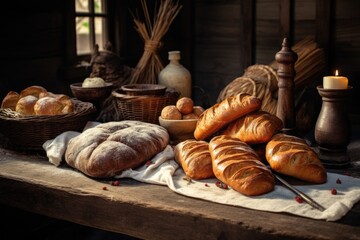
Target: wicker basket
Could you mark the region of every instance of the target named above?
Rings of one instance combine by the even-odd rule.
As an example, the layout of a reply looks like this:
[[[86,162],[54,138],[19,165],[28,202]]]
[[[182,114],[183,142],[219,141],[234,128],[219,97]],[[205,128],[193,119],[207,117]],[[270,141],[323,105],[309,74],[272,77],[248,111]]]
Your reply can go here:
[[[158,118],[161,114],[163,108],[168,105],[175,105],[180,93],[170,88],[167,88],[164,95],[137,95],[133,96],[124,94],[124,92],[120,89],[115,90],[111,93],[114,97],[116,102],[117,110],[120,120],[137,120],[152,123],[159,124]]]
[[[60,115],[48,116],[50,115],[36,116],[23,116],[9,109],[0,109],[0,132],[6,139],[3,141],[5,145],[4,147],[20,150],[42,150],[42,146],[44,142],[57,136],[66,131],[77,131],[81,132],[85,126],[87,122],[95,117],[96,109],[92,103],[73,100],[74,102],[75,109],[72,113]]]

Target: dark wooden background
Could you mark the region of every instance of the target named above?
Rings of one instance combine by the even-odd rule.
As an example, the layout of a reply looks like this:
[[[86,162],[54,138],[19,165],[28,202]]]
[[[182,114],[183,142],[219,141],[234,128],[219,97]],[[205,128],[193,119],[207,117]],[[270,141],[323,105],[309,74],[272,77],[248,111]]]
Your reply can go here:
[[[360,67],[360,1],[354,0],[226,0],[181,0],[183,8],[164,38],[164,45],[160,53],[164,63],[167,63],[167,51],[172,50],[180,50],[182,54],[182,62],[191,72],[195,89],[193,97],[202,104],[210,105],[215,103],[219,93],[227,84],[237,77],[241,76],[245,68],[256,63],[267,64],[273,61],[276,53],[280,50],[282,39],[288,37],[292,44],[309,35],[316,37],[318,43],[326,50],[327,70],[323,75],[331,75],[335,68],[341,69],[342,75],[349,77],[349,84],[353,86],[354,90],[348,100],[350,114],[356,116],[360,114]],[[72,0],[28,1],[15,0],[10,2],[7,11],[3,11],[0,18],[2,21],[0,79],[0,94],[1,100],[9,90],[19,91],[30,85],[42,85],[51,91],[71,94],[69,84],[73,82],[82,81],[88,72],[74,68],[74,62],[69,59],[67,52],[74,47],[66,33],[71,25],[67,5],[72,4]],[[143,44],[139,35],[135,32],[131,16],[128,10],[136,7],[140,9],[140,1],[128,0],[116,1],[110,0],[114,23],[111,30],[111,37],[117,52],[124,60],[125,64],[134,67],[143,53]]]

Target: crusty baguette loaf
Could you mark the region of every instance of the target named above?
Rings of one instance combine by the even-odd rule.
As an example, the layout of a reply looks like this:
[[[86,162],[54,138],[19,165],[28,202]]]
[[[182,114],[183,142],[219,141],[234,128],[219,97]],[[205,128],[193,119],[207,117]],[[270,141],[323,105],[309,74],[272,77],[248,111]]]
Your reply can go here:
[[[294,177],[301,180],[313,183],[318,183],[320,184],[326,182],[327,178],[326,171],[321,161],[317,155],[311,147],[302,139],[297,137],[280,133],[275,135],[274,135],[272,139],[267,143],[266,148],[266,158],[268,162],[273,170],[282,174]]]
[[[200,140],[204,140],[218,131],[234,120],[251,112],[259,110],[261,106],[261,100],[254,96],[250,95],[246,93],[242,93],[229,97],[207,109],[200,115],[197,124],[194,134],[195,139]]]
[[[222,134],[228,135],[239,139],[248,144],[254,144],[265,143],[269,141],[273,135],[279,132],[283,128],[283,124],[281,120],[276,116],[267,112],[263,111],[255,111],[257,112],[252,112],[244,116],[237,119],[228,125]]]
[[[177,144],[174,149],[175,159],[182,167],[186,175],[192,179],[203,179],[210,178],[214,177],[212,166],[212,159],[209,150],[209,146],[208,142],[200,140],[199,141],[194,139],[188,139]]]
[[[235,190],[245,195],[252,196],[264,194],[273,190],[275,183],[274,177],[269,169],[260,161],[259,157],[253,149],[247,144],[236,138],[225,135],[219,135],[212,138],[209,143],[209,148],[212,159],[214,173],[217,178],[228,185]]]
[[[124,170],[137,167],[149,160],[158,153],[165,149],[169,142],[169,136],[165,128],[155,124],[129,120],[115,122],[109,122],[100,124],[95,127],[88,129],[69,141],[65,154],[65,159],[68,164],[89,176],[99,178],[103,178],[115,176]]]

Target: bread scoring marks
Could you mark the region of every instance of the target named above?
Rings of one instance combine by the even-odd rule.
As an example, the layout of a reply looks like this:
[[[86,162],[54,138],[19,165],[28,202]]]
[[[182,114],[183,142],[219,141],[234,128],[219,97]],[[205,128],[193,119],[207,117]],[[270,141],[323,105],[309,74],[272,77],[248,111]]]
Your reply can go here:
[[[115,175],[126,169],[137,167],[153,157],[155,155],[165,149],[169,142],[169,135],[165,128],[155,124],[129,120],[103,123],[87,130],[70,141],[65,155],[65,159],[68,164],[73,167],[92,177],[110,177]]]

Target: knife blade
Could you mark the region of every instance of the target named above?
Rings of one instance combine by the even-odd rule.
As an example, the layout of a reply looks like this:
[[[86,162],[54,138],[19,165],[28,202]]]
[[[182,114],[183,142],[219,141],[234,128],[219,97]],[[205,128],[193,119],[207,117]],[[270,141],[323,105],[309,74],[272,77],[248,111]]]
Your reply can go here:
[[[299,196],[307,203],[313,207],[317,209],[322,212],[326,210],[325,208],[310,197],[301,191],[290,184],[282,178],[277,174],[273,172],[273,174],[275,177],[277,179],[283,184],[290,190]]]

